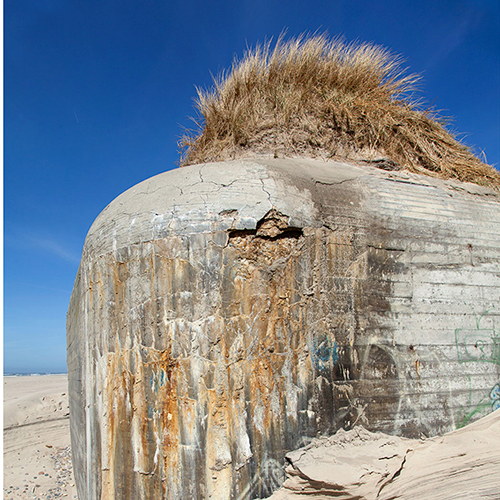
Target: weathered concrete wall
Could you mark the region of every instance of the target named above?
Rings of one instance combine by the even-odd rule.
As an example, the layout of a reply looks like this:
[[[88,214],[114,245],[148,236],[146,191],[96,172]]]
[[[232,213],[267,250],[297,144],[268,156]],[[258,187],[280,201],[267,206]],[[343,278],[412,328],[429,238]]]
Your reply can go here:
[[[68,313],[68,359],[73,456],[79,496],[86,499],[174,498],[250,499],[268,496],[282,483],[284,453],[307,443],[313,437],[361,422],[368,428],[411,437],[446,432],[492,409],[498,402],[500,350],[500,197],[493,192],[476,186],[454,184],[419,176],[314,160],[246,160],[188,167],[161,174],[134,187],[113,201],[96,220],[87,238]]]

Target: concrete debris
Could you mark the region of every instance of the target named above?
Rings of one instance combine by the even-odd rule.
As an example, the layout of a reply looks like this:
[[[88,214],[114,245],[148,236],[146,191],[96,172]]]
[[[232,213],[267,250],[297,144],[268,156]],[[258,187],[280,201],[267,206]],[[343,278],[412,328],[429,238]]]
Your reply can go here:
[[[299,500],[304,498],[318,500],[334,498],[338,500],[421,500],[426,499],[441,500],[500,499],[500,411],[498,410],[466,427],[435,438],[423,440],[409,439],[370,432],[360,426],[348,431],[340,430],[332,437],[316,439],[306,447],[287,454],[289,464],[286,469],[287,478],[282,488],[273,494],[268,500]]]

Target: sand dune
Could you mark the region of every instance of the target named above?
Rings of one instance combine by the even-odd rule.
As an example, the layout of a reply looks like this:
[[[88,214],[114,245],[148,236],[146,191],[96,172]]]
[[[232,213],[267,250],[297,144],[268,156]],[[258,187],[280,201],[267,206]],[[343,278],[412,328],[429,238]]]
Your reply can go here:
[[[381,433],[372,433],[361,427],[348,431],[340,430],[334,436],[316,439],[306,447],[287,454],[288,461],[287,478],[282,488],[268,500],[321,500],[333,497],[340,500],[498,500],[500,496],[500,409],[493,413],[466,427],[441,436],[425,440],[406,439]]]
[[[4,377],[4,498],[8,500],[13,499],[41,499],[76,498],[76,491],[73,478],[70,451],[69,416],[66,375],[42,375],[38,376]]]

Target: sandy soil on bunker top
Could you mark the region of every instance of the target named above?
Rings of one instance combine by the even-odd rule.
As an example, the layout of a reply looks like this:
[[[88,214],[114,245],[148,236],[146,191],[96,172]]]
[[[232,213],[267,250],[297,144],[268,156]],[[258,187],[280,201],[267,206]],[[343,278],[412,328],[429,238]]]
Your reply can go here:
[[[4,376],[4,435],[3,448],[4,470],[3,481],[4,499],[77,499],[71,464],[68,397],[67,392],[67,375]]]

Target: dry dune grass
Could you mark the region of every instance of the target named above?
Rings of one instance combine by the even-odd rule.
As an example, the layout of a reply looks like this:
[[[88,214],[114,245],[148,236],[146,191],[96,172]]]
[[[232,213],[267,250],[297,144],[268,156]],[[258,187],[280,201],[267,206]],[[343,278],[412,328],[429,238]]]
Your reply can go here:
[[[285,41],[281,36],[273,47],[268,43],[247,52],[243,60],[234,62],[231,71],[215,80],[214,88],[208,91],[199,90],[196,106],[200,116],[198,130],[182,138],[180,145],[182,152],[181,166],[198,163],[253,156],[343,158],[374,161],[385,157],[384,168],[402,169],[447,179],[452,178],[500,189],[500,175],[496,170],[482,162],[444,128],[443,121],[410,99],[419,76],[405,75],[401,67],[401,59],[382,48],[368,44],[346,44],[339,40],[332,41],[321,35]]]

